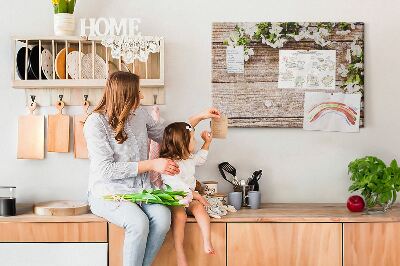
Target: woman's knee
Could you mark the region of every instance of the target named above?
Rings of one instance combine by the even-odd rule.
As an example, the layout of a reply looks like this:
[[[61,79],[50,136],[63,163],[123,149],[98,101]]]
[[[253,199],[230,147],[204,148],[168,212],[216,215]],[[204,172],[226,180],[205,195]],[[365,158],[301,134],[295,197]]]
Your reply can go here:
[[[139,235],[147,236],[149,232],[149,220],[147,216],[141,210],[140,212],[134,211],[136,212],[132,212],[126,213],[124,221],[124,227],[129,233],[133,233]]]
[[[160,233],[166,233],[169,231],[171,223],[171,212],[168,207],[163,206],[159,205],[161,206],[157,206],[157,210],[156,212],[151,218],[150,226],[153,231],[153,229]]]

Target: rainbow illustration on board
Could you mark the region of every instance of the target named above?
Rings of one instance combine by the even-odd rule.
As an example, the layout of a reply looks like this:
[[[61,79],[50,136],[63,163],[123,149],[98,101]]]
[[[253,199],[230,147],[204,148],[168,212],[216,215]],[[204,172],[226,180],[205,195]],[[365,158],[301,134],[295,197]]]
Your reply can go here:
[[[332,101],[328,101],[330,102],[324,102],[320,103],[312,108],[308,113],[309,122],[311,123],[316,121],[327,114],[332,114],[330,113],[336,114],[344,118],[350,126],[354,126],[356,124],[357,118],[357,112],[351,107],[345,104],[338,102]]]

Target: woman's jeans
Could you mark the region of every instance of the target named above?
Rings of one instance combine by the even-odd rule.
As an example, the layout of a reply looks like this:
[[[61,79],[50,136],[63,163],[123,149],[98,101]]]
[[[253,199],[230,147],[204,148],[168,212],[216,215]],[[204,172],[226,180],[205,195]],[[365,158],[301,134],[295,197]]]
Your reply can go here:
[[[162,245],[166,235],[169,230],[171,221],[171,215],[170,211],[167,207],[157,204],[145,204],[139,205],[130,202],[108,201],[89,195],[89,202],[92,213],[96,215],[104,218],[110,222],[125,229],[125,235],[123,253],[123,266],[150,266]]]

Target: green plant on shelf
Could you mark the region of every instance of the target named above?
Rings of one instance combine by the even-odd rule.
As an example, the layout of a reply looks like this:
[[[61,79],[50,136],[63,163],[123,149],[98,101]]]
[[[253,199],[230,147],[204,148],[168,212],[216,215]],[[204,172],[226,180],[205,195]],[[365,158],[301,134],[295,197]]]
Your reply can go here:
[[[359,191],[364,198],[366,202],[367,209],[372,209],[378,207],[380,211],[384,212],[391,208],[391,207],[397,198],[397,194],[400,190],[400,169],[396,160],[392,160],[389,166],[388,166],[381,160],[376,157],[370,156],[366,156],[366,157],[354,160],[348,165],[348,169],[352,183],[349,188],[349,192],[354,192]]]
[[[75,9],[76,1],[77,0],[52,0],[52,2],[54,9],[54,13],[57,14],[62,13],[66,13],[73,14]]]

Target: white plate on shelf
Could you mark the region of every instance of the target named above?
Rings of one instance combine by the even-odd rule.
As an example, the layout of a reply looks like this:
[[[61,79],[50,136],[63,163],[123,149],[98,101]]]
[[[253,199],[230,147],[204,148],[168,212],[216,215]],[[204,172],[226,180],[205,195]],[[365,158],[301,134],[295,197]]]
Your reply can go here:
[[[42,70],[46,78],[49,80],[53,79],[53,58],[52,54],[48,49],[44,49],[42,52]]]
[[[106,79],[107,77],[106,68],[106,63],[104,59],[98,55],[96,54],[94,57],[94,78],[97,79]],[[94,54],[90,53],[85,55],[82,58],[82,78],[85,79],[93,79],[93,73],[92,69],[93,61],[93,55]]]
[[[72,51],[67,55],[66,62],[66,68],[67,72],[72,79],[79,79],[79,54],[81,58],[81,65],[82,63],[82,59],[84,56],[85,55],[81,52],[80,54],[78,51]],[[83,74],[82,77],[83,79]]]

